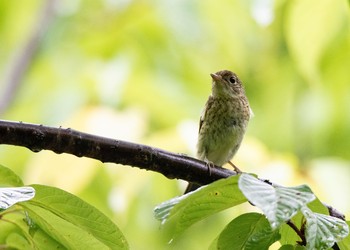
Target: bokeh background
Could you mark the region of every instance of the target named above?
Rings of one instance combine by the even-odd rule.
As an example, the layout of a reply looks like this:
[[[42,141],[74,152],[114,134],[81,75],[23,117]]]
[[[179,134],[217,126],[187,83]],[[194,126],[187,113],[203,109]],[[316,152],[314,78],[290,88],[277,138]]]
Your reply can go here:
[[[0,0],[0,118],[52,126],[63,126],[95,134],[149,145],[194,156],[200,114],[211,88],[210,73],[227,68],[236,72],[245,84],[246,92],[255,115],[251,122],[242,146],[234,160],[241,169],[285,186],[308,184],[320,199],[350,216],[350,203],[348,195],[350,188],[350,41],[349,2],[345,0],[226,0],[219,1],[103,0],[42,0],[12,1]],[[133,249],[202,249],[207,247],[229,221],[239,213],[253,208],[247,206],[231,209],[197,224],[178,239],[167,245],[168,236],[160,230],[160,223],[153,218],[153,208],[161,202],[181,194],[186,182],[165,179],[162,175],[134,168],[112,164],[103,164],[94,160],[49,152],[34,153],[24,148],[1,145],[0,150],[0,164],[9,167],[22,176],[26,184],[39,183],[59,187],[77,195],[106,213],[121,228]]]

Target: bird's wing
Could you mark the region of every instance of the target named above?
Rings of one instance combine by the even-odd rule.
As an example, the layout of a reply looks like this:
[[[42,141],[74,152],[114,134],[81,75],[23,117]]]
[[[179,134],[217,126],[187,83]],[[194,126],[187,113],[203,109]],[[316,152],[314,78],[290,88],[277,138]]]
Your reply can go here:
[[[203,115],[201,115],[199,123],[199,127],[198,134],[200,132],[203,122],[204,118],[203,120]]]
[[[200,118],[199,124],[199,128],[198,132],[200,132],[201,128],[206,116],[206,113],[210,108],[212,102],[211,98],[212,100],[212,96],[209,96],[209,98],[206,103],[204,109],[202,111]]]

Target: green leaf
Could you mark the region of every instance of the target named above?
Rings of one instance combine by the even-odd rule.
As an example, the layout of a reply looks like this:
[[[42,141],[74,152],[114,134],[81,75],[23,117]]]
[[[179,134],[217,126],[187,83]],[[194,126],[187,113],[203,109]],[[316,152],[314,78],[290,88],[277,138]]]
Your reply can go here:
[[[117,226],[107,217],[97,209],[75,196],[60,189],[41,185],[33,185],[37,192],[35,198],[31,200],[20,204],[28,213],[33,222],[48,235],[61,244],[70,249],[82,248],[93,249],[129,249],[126,240]]]
[[[279,250],[306,250],[306,247],[305,246],[295,245],[291,245],[287,244],[289,245],[284,245],[279,248]]]
[[[343,241],[338,242],[338,246],[339,246],[341,250],[350,250],[350,233],[349,235],[342,240]],[[346,221],[346,222],[349,228],[350,224],[350,221]]]
[[[268,184],[248,174],[242,174],[239,180],[239,187],[248,200],[263,211],[270,223],[273,229],[278,228],[283,223],[293,217],[301,207],[315,199],[314,195],[308,186],[304,185],[290,188]]]
[[[32,223],[29,225],[24,216],[25,213],[11,213],[9,212],[2,215],[6,220],[5,224],[1,224],[1,233],[3,237],[0,242],[2,243],[6,243],[7,247],[18,249],[67,249],[62,245],[60,244],[43,231],[40,227],[36,226]],[[6,226],[10,224],[15,227],[13,227],[6,230]],[[5,233],[4,230],[4,225],[5,227]],[[18,210],[18,206],[16,209]],[[11,223],[7,222],[11,221]]]
[[[280,242],[282,245],[287,244],[292,244],[292,245],[296,244],[297,241],[301,241],[301,238],[297,234],[290,226],[286,224],[282,224],[280,231],[281,237]],[[290,220],[297,228],[301,228],[303,217],[302,213],[300,211]]]
[[[260,249],[268,249],[271,244],[278,240],[280,236],[278,232],[271,229],[270,225],[264,215],[257,213],[248,213],[240,216],[231,221],[220,234],[216,241],[216,249],[224,250],[226,249],[239,250],[243,249],[247,250]]]
[[[156,207],[154,212],[157,219],[162,220],[162,224],[167,225],[173,225],[172,229],[173,229],[172,235],[175,237],[196,222],[225,209],[238,205],[246,201],[246,199],[238,188],[238,176],[233,176],[226,179],[219,180],[209,185],[203,187],[195,191],[179,197],[172,199],[161,204]]]
[[[327,207],[317,198],[315,200],[307,204],[307,207],[311,209],[313,212],[317,212],[317,213],[329,215],[329,212]]]
[[[327,249],[333,246],[334,243],[340,241],[346,237],[349,233],[349,227],[345,222],[338,218],[322,214],[317,213],[313,213],[310,209],[305,206],[301,210],[306,219],[306,233],[307,249],[318,249],[320,250]]]
[[[35,192],[34,188],[30,187],[18,187],[14,188],[0,188],[0,211],[6,209],[19,202],[21,202],[26,201],[31,199],[35,196]]]
[[[280,232],[281,236],[280,243],[283,244],[294,244],[298,241],[301,241],[301,239],[296,233],[289,225],[285,224],[284,223],[281,227]],[[315,200],[307,204],[307,205],[312,211],[328,215],[328,209],[321,203],[319,199],[315,199]],[[291,221],[297,228],[301,228],[302,223],[304,218],[303,214],[299,211],[292,219],[291,217]]]
[[[67,249],[63,245],[58,242],[51,237],[44,231],[40,228],[39,227],[35,227],[31,229],[30,230],[31,234],[30,235],[34,245],[35,245],[36,249]]]
[[[24,185],[20,177],[17,175],[10,169],[1,165],[0,166],[0,186],[3,187],[11,187],[22,186]]]
[[[21,235],[17,233],[11,233],[6,239],[6,247],[16,249],[33,249],[33,248],[30,244],[26,239],[26,238]]]

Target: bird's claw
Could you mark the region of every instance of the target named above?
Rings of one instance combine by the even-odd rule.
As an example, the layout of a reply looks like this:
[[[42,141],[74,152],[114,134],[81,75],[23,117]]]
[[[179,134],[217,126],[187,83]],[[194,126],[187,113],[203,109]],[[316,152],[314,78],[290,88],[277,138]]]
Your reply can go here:
[[[211,168],[214,168],[215,166],[213,162],[207,160],[206,163],[206,165],[208,169],[209,175],[211,175]]]

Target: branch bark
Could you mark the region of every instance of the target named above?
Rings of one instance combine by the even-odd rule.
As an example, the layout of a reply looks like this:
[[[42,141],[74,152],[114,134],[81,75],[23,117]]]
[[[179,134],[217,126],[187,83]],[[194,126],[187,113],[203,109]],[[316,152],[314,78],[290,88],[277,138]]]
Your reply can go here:
[[[0,144],[5,144],[25,147],[35,152],[39,152],[42,150],[50,150],[58,154],[66,153],[81,157],[93,158],[102,162],[108,162],[131,166],[153,171],[160,173],[170,179],[181,179],[201,185],[205,185],[222,178],[226,178],[236,173],[220,167],[212,168],[209,174],[207,163],[199,160],[182,154],[178,154],[145,145],[128,142],[94,135],[81,132],[68,128],[56,128],[19,122],[0,121]]]

